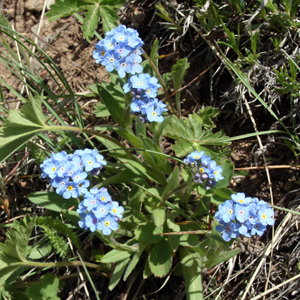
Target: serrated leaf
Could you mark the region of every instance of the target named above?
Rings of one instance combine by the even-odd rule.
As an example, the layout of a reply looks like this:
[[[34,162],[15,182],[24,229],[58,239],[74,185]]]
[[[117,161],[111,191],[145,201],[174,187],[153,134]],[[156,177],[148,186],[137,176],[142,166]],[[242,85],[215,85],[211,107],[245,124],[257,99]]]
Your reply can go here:
[[[171,268],[173,259],[172,256],[172,250],[168,241],[164,239],[163,240],[156,244],[154,246],[151,250],[149,257],[149,265],[152,272],[156,277],[162,277],[166,276],[169,272]]]
[[[72,15],[72,14],[80,11],[83,10],[87,3],[81,0],[56,0],[55,4],[50,5],[50,11],[46,13],[46,15],[49,19],[50,22],[55,20],[59,18],[61,18]]]
[[[56,276],[50,273],[47,273],[43,278],[41,284],[37,284],[30,287],[26,289],[26,294],[30,299],[35,300],[58,300],[60,299],[57,295],[59,291],[59,281]]]
[[[45,127],[44,118],[41,107],[42,97],[37,94],[33,97],[32,97],[30,101],[26,102],[21,109],[21,111],[15,109],[11,109],[4,125],[0,129],[0,162],[1,162],[8,157],[26,143],[30,139],[35,136],[42,131]]]
[[[86,7],[88,8],[84,15],[85,17],[84,19],[82,28],[83,32],[83,36],[86,40],[90,42],[92,37],[94,36],[94,29],[95,31],[100,21],[100,14],[101,16],[100,8],[99,4],[95,3],[95,5]]]
[[[109,6],[101,5],[100,8],[100,12],[102,20],[103,31],[105,32],[109,31],[118,26],[118,22],[116,22],[120,19],[113,9],[112,10]]]

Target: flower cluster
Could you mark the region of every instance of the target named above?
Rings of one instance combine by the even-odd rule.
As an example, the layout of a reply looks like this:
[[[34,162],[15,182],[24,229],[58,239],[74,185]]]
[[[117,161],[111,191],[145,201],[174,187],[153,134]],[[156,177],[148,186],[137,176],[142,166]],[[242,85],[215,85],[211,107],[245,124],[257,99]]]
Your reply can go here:
[[[193,179],[195,183],[200,184],[204,183],[204,186],[206,190],[212,189],[216,183],[225,178],[221,174],[223,170],[213,159],[212,161],[210,155],[205,155],[204,151],[199,151],[201,152],[194,151],[187,156],[184,161],[191,169],[194,174]]]
[[[257,198],[245,197],[244,192],[231,195],[231,200],[226,200],[225,203],[220,204],[218,210],[215,215],[220,224],[216,226],[216,230],[222,234],[222,238],[226,241],[230,241],[232,238],[236,238],[242,234],[247,237],[255,236],[255,234],[262,236],[268,225],[274,225],[275,222],[274,217],[274,210],[264,201]]]
[[[98,229],[105,235],[110,235],[112,231],[119,229],[118,222],[122,217],[122,213],[124,212],[124,208],[118,204],[118,202],[112,200],[106,188],[102,188],[100,189],[94,188],[84,195],[84,199],[79,205],[77,211],[82,219],[79,222],[79,226],[85,229],[89,229],[93,232]]]
[[[76,198],[83,194],[83,200],[79,205],[77,211],[82,219],[79,222],[79,226],[85,229],[89,229],[93,232],[97,229],[102,231],[104,235],[110,235],[112,230],[118,230],[118,222],[121,218],[125,209],[116,202],[112,200],[106,188],[98,189],[94,188],[89,191],[90,181],[86,179],[89,173],[93,175],[99,174],[100,171],[107,163],[96,149],[86,149],[82,150],[77,150],[72,154],[68,154],[64,151],[54,154],[54,153],[40,165],[42,172],[41,178],[49,178],[52,186],[56,189],[56,193],[63,196],[65,199]]]
[[[52,153],[51,157],[47,159],[40,165],[42,172],[41,178],[45,178],[48,177],[52,186],[56,189],[56,193],[63,196],[66,199],[79,197],[80,194],[85,194],[90,184],[89,180],[86,179],[88,175],[87,173],[96,174],[100,172],[100,171],[106,163],[102,155],[99,154],[97,150],[86,149],[84,150],[77,150],[72,154],[68,154],[64,151],[57,153]]]
[[[158,101],[157,97],[157,90],[162,86],[158,83],[158,79],[150,76],[150,74],[146,73],[142,73],[138,75],[131,76],[126,84],[124,84],[123,89],[125,93],[131,92],[132,98],[132,102],[130,106],[133,114],[139,116],[142,123],[153,122],[162,122],[163,118],[162,113],[167,110],[165,105],[162,101]]]
[[[140,64],[142,60],[141,55],[143,52],[141,48],[144,43],[140,38],[137,31],[133,29],[127,27],[123,25],[119,25],[119,26],[106,33],[106,37],[95,45],[96,48],[93,52],[93,57],[96,61],[96,63],[100,63],[105,66],[108,72],[110,72],[116,69],[120,77],[123,78],[125,77],[127,73],[133,74],[142,72],[143,68]]]

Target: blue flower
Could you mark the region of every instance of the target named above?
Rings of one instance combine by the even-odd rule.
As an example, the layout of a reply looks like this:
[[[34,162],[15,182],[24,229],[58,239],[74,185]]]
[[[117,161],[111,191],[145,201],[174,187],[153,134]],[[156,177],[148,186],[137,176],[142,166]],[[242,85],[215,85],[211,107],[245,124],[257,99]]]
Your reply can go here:
[[[239,230],[240,224],[238,223],[228,222],[230,223],[225,223],[224,221],[220,221],[220,224],[216,226],[216,230],[222,234],[222,238],[226,241],[228,242],[229,241],[233,238],[237,238],[240,235]]]
[[[229,240],[229,236],[234,237],[228,233],[231,229],[234,232],[232,225],[227,225],[231,223],[237,224],[238,232],[246,237],[250,237],[256,234],[262,236],[268,225],[274,225],[275,222],[274,217],[274,211],[265,201],[254,198],[246,197],[244,193],[231,194],[231,200],[226,200],[225,203],[219,205],[218,211],[215,214],[215,218],[219,221],[222,226],[219,225],[215,228],[218,228],[217,231],[221,232],[222,236],[225,240]],[[226,226],[232,228],[229,230],[228,228],[225,230]],[[226,230],[228,231],[226,234]]]
[[[124,208],[121,206],[119,206],[119,203],[115,201],[112,201],[112,206],[110,212],[110,214],[118,218],[119,219],[121,219],[123,216]]]
[[[263,206],[265,207],[260,208],[257,214],[260,222],[261,222],[262,225],[274,225],[275,221],[273,217],[274,216],[274,212],[272,208],[271,207]]]
[[[106,218],[102,219],[99,223],[98,229],[101,230],[104,235],[110,235],[112,231],[118,230],[119,226],[114,216],[110,215],[109,214]]]
[[[141,48],[144,44],[142,40],[140,39],[136,30],[129,28],[123,25],[119,25],[119,26],[106,33],[104,39],[98,42],[95,46],[96,49],[93,52],[93,57],[96,61],[96,63],[100,63],[105,66],[108,71],[110,72],[116,69],[120,77],[123,78],[125,77],[127,73],[133,74],[142,72],[143,68],[140,64],[142,60],[141,55],[143,52]]]
[[[225,222],[225,223],[229,223],[229,222],[234,220],[235,218],[235,213],[233,205],[233,201],[229,200],[228,200],[224,203],[219,205],[219,207],[218,216],[216,213],[215,218],[216,216],[217,220],[221,221],[221,220]]]
[[[231,199],[236,203],[242,204],[246,204],[246,205],[251,203],[253,201],[252,198],[248,197],[246,197],[244,193],[236,193],[238,194],[233,194],[231,195]]]

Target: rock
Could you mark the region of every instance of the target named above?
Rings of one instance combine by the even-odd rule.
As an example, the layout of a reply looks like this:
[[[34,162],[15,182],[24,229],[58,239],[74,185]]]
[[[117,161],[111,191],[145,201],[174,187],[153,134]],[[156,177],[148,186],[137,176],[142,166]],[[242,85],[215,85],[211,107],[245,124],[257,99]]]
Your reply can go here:
[[[39,12],[42,11],[44,3],[46,1],[46,7],[49,11],[50,7],[50,5],[55,3],[55,0],[31,0],[26,0],[25,5],[25,9],[31,11],[35,11]]]

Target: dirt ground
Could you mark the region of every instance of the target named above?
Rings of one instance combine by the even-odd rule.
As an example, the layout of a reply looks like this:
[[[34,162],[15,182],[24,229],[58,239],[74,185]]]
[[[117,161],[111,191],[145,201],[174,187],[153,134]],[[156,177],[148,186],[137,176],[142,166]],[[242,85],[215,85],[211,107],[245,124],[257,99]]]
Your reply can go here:
[[[58,65],[74,91],[79,93],[86,92],[89,84],[109,80],[109,74],[103,66],[95,64],[92,55],[97,38],[93,38],[91,44],[83,39],[80,22],[74,16],[49,22],[45,16],[41,19],[42,7],[37,1],[7,0],[0,4],[0,11],[12,24],[19,33],[36,41]],[[230,187],[236,192],[243,192],[249,196],[256,197],[271,202],[270,183],[273,194],[274,205],[296,210],[300,204],[299,169],[290,167],[300,163],[280,139],[271,142],[263,135],[262,142],[265,147],[265,153],[269,165],[274,166],[270,171],[270,178],[268,178],[256,138],[234,141],[230,147],[230,157],[237,170]],[[156,36],[160,39],[160,54],[169,55],[160,61],[161,73],[170,71],[173,64],[177,59],[188,56],[191,66],[185,80],[185,85],[214,63],[209,48],[193,30],[177,42],[170,42],[169,34],[156,16],[154,4],[150,1],[143,1],[142,5],[138,5],[136,1],[129,1],[121,13],[120,17],[123,24],[136,28],[145,42],[145,51],[149,50]],[[210,105],[222,108],[221,113],[216,120],[217,129],[221,129],[230,137],[253,132],[253,125],[247,113],[241,114],[236,109],[236,103],[223,104],[222,96],[232,81],[230,76],[224,69],[213,84],[214,92],[211,93],[211,76],[222,63],[218,64],[185,89],[182,95],[182,105],[184,114],[195,111],[203,105]],[[252,295],[263,289],[267,277],[272,281],[270,287],[298,274],[299,250],[298,217],[292,217],[285,226],[279,242],[265,262],[265,266],[272,266],[270,276],[266,268],[261,270]],[[248,239],[241,239],[240,245],[242,253],[230,262],[232,281],[226,284],[220,299],[238,299],[258,263],[251,263],[261,257],[273,233],[271,229],[261,238],[253,239],[250,244]],[[183,282],[176,276],[172,281],[168,281],[162,290],[144,299],[155,299],[176,300],[185,299]],[[204,275],[204,282],[208,289],[212,289],[212,280],[214,288],[222,286],[227,277],[228,264],[226,263],[216,269],[208,270]],[[300,282],[293,282],[292,289],[288,287],[282,289],[285,294],[280,298],[268,295],[265,299],[300,299]],[[0,64],[0,77],[17,90],[25,95],[22,84]],[[254,117],[260,130],[268,130],[273,121],[262,109],[255,111]],[[121,282],[115,290],[103,299],[123,299],[122,294],[128,289],[129,283]],[[10,184],[18,186],[10,189],[19,192],[12,197],[23,197],[29,192],[26,183],[14,179]],[[143,286],[143,295],[157,290],[162,286],[164,279],[154,279]],[[82,109],[93,118],[92,108],[97,103],[97,99],[90,99],[85,103],[81,102]],[[276,228],[285,217],[287,213],[276,211]],[[44,70],[34,60],[31,65],[35,72],[42,75]],[[3,91],[7,101],[14,100],[14,96],[5,87]],[[141,282],[141,275],[139,272],[133,284],[137,287]],[[98,288],[104,289],[107,279],[98,282]],[[11,102],[7,107],[14,108],[18,104]],[[69,282],[67,286],[71,291],[71,286],[77,282]],[[78,295],[73,299],[85,299]]]

